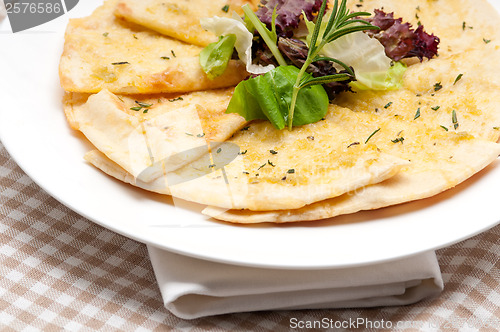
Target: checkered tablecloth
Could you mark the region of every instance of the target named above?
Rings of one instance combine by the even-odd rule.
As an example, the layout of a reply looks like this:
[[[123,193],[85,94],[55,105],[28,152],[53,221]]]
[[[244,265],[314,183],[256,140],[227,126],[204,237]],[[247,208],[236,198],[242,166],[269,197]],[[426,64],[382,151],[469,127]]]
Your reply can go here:
[[[244,313],[219,316],[187,321],[175,317],[164,308],[145,245],[98,226],[73,212],[48,195],[23,173],[0,143],[0,331],[40,330],[55,331],[61,330],[142,331],[156,330],[163,331],[286,331],[291,329],[305,331],[307,327],[377,330],[383,329],[425,331],[500,331],[500,272],[499,268],[500,242],[500,226],[451,247],[439,250],[438,256],[445,283],[444,292],[437,298],[409,306],[354,310],[315,310]]]

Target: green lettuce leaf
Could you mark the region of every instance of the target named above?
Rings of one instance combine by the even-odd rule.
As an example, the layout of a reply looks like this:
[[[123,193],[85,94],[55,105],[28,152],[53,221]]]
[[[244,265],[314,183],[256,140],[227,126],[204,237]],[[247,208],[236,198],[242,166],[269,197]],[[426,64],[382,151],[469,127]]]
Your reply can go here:
[[[402,87],[402,77],[407,68],[403,63],[399,62],[394,63],[386,54],[384,46],[376,39],[369,36],[364,32],[358,32],[346,35],[328,44],[323,48],[322,55],[337,59],[343,62],[349,66],[353,67],[357,81],[350,83],[351,87],[358,90],[396,90]],[[310,45],[310,38],[316,24],[306,19],[306,25],[310,33],[306,38],[306,42]],[[321,30],[325,29],[323,20]]]
[[[401,62],[396,62],[387,71],[383,72],[367,72],[356,75],[357,81],[349,83],[354,90],[397,90],[402,88],[403,82],[403,76],[407,69],[407,66]]]
[[[225,71],[232,56],[236,40],[236,35],[232,34],[227,35],[219,37],[219,41],[210,44],[200,52],[200,63],[204,71],[211,80],[223,74]]]
[[[280,66],[265,74],[240,82],[236,88],[227,110],[226,113],[235,113],[239,114],[249,121],[259,119],[268,120],[279,130],[284,129],[288,123],[288,118],[289,108],[291,101],[293,88],[300,70],[294,66]],[[328,110],[329,101],[328,96],[324,89],[321,85],[313,85],[301,89],[298,95],[293,120],[293,126],[298,126],[317,122],[324,118]]]
[[[273,65],[264,66],[252,63],[252,53],[253,35],[247,28],[241,18],[236,15],[234,18],[218,17],[202,18],[200,22],[203,28],[214,33],[216,36],[225,36],[233,33],[236,37],[236,40],[234,46],[238,54],[239,59],[245,63],[247,72],[254,74],[262,74],[274,68]]]

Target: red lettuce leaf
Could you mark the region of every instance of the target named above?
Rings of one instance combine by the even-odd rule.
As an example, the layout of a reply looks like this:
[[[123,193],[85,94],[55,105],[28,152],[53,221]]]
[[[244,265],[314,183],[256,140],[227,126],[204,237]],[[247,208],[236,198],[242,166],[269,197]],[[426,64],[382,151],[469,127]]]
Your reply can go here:
[[[440,41],[438,37],[426,33],[422,24],[415,31],[409,23],[403,23],[401,18],[395,19],[393,13],[388,14],[381,10],[375,9],[375,17],[364,19],[374,25],[380,27],[380,30],[370,30],[365,33],[379,40],[385,48],[387,56],[393,60],[398,61],[404,58],[417,57],[422,61],[424,57],[430,59],[438,54],[438,46]]]
[[[303,12],[306,14],[308,20],[314,20],[314,14],[318,12],[324,0],[262,0],[258,10],[256,14],[261,21],[271,29],[273,11],[275,7],[277,11],[276,25],[278,33],[282,35],[287,33],[299,26],[300,18]]]

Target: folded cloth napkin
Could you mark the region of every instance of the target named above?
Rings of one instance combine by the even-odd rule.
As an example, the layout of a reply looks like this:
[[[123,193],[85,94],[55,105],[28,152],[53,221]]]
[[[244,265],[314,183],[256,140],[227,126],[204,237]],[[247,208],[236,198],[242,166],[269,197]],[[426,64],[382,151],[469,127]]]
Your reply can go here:
[[[271,310],[346,308],[386,306],[411,304],[440,293],[443,288],[443,282],[435,252],[430,252],[396,261],[359,267],[324,270],[289,270],[260,268],[232,265],[202,260],[173,253],[148,245],[150,257],[166,308],[180,318],[190,319],[226,313]]]

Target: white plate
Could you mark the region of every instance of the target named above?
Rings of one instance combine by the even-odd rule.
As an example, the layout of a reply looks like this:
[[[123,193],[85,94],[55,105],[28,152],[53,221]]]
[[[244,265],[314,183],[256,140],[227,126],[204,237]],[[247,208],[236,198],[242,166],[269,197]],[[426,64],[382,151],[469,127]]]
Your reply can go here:
[[[0,74],[0,138],[14,159],[27,174],[51,195],[75,211],[101,225],[136,240],[190,256],[235,264],[279,268],[310,269],[354,266],[396,259],[446,246],[488,229],[500,221],[498,198],[500,178],[500,160],[465,183],[436,197],[404,205],[322,221],[285,225],[234,226],[207,220],[198,212],[176,207],[169,198],[151,194],[118,182],[85,163],[81,157],[91,148],[81,135],[68,127],[62,111],[58,72],[58,63],[63,43],[63,33],[69,16],[78,17],[87,15],[99,4],[98,0],[85,0],[66,16],[23,33],[11,34],[5,21],[0,26]],[[500,0],[494,4],[499,8]]]

